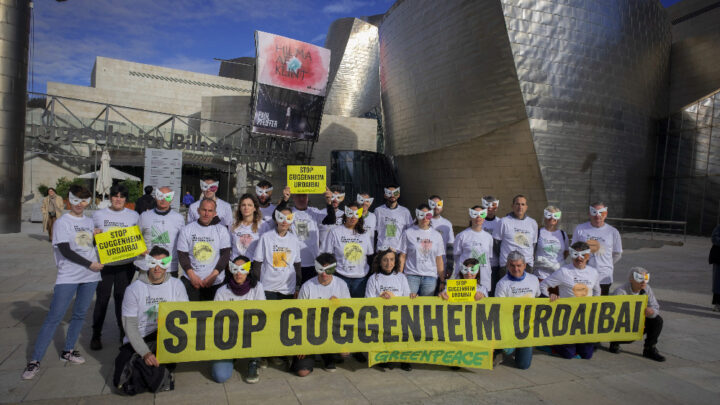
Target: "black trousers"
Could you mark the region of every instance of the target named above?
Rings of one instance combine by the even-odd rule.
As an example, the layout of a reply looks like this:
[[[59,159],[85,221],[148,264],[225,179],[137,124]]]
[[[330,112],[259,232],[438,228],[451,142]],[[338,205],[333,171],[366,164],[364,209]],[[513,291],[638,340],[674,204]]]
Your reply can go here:
[[[214,285],[210,287],[196,288],[193,286],[189,279],[185,277],[180,278],[186,289],[189,301],[213,301],[215,296],[216,291],[222,286],[222,284]]]
[[[265,291],[266,300],[278,300],[293,299],[295,295],[289,294],[283,294],[278,292],[270,291]]]
[[[600,284],[601,294],[601,296],[608,296],[611,285],[612,284]]]
[[[115,313],[117,324],[122,336],[124,336],[122,321],[122,303],[125,291],[135,275],[136,269],[133,263],[129,263],[115,266],[107,265],[101,270],[101,280],[98,284],[96,291],[96,301],[93,313],[93,336],[98,338],[102,335],[102,331],[111,295],[114,299],[115,305]]]
[[[654,318],[645,318],[645,328],[644,333],[646,336],[644,344],[644,348],[650,348],[654,347],[657,343],[663,327],[663,319],[659,315]],[[622,344],[625,343],[631,343],[631,341],[626,341],[624,342],[613,342],[616,343]]]

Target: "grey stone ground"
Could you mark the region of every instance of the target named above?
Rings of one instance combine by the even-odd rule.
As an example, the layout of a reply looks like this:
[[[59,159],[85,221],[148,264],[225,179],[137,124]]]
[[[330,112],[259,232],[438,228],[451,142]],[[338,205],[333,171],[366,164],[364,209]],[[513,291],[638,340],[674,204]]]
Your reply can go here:
[[[597,403],[710,404],[720,402],[720,313],[710,311],[711,268],[707,263],[710,238],[689,237],[684,246],[665,245],[655,248],[636,248],[648,244],[624,235],[626,247],[637,247],[625,252],[616,272],[616,279],[624,278],[632,265],[643,265],[652,271],[651,282],[660,300],[665,326],[658,347],[669,359],[663,364],[640,357],[642,348],[639,342],[624,346],[621,354],[615,355],[601,349],[591,360],[564,360],[536,351],[531,369],[522,371],[503,364],[492,371],[467,369],[453,372],[445,367],[416,365],[412,372],[369,369],[352,360],[340,365],[334,374],[318,369],[308,377],[301,378],[271,367],[261,371],[261,381],[254,385],[245,384],[238,373],[227,383],[220,385],[210,381],[208,363],[189,363],[178,366],[175,391],[156,395],[145,394],[131,399],[113,394],[108,384],[110,379],[118,334],[116,327],[105,333],[106,348],[98,353],[89,350],[90,330],[89,317],[77,346],[88,361],[83,365],[68,365],[59,360],[66,324],[62,325],[42,362],[41,373],[32,381],[22,381],[20,377],[38,330],[46,314],[55,278],[55,269],[47,237],[41,234],[39,225],[24,223],[22,234],[0,235],[0,402],[70,404],[131,402],[152,404],[299,403],[316,405],[346,403],[513,403],[592,404]],[[114,323],[113,311],[109,308],[106,329]]]

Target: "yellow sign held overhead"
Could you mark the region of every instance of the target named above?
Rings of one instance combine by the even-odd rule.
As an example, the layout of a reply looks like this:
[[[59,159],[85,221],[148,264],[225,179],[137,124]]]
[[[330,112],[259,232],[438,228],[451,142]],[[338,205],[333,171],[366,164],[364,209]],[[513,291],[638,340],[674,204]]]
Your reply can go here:
[[[447,293],[449,298],[448,302],[473,302],[476,293],[477,279],[451,279],[447,281]]]
[[[292,194],[323,194],[326,190],[326,183],[327,179],[325,166],[288,165],[287,168],[287,184]]]
[[[135,257],[147,250],[142,234],[138,226],[132,226],[130,227],[114,229],[95,235],[95,240],[99,255],[100,263],[105,264]]]

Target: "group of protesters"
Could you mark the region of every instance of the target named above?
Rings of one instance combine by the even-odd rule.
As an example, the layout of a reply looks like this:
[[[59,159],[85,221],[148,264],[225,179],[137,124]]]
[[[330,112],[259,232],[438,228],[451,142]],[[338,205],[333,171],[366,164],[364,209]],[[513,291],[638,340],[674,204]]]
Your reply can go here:
[[[83,215],[92,195],[84,186],[72,185],[69,192],[70,211],[64,214],[57,207],[51,237],[58,274],[50,307],[22,378],[31,379],[40,371],[40,363],[71,302],[75,298],[61,360],[78,365],[86,361],[75,348],[86,313],[95,295],[90,350],[103,350],[103,326],[110,299],[114,299],[115,315],[121,338],[112,384],[122,392],[132,394],[148,390],[155,392],[174,389],[173,365],[159,364],[156,354],[158,304],[162,302],[313,299],[438,296],[447,301],[446,280],[450,278],[477,279],[475,300],[491,297],[547,297],[552,301],[572,297],[609,295],[615,266],[622,256],[620,232],[605,222],[609,208],[599,200],[588,207],[589,221],[576,226],[571,238],[559,225],[563,214],[558,206],[547,206],[543,212],[542,226],[527,215],[528,200],[523,194],[513,197],[511,213],[499,216],[500,200],[488,194],[468,210],[469,226],[455,236],[452,223],[443,217],[444,203],[440,196],[432,195],[412,212],[399,204],[400,185],[388,184],[384,189],[384,202],[371,211],[375,198],[365,191],[349,199],[341,186],[332,186],[324,193],[325,207],[311,207],[307,194],[292,194],[287,186],[272,204],[273,184],[263,180],[255,186],[255,193],[240,196],[236,209],[218,197],[219,180],[211,176],[201,179],[202,196],[188,207],[187,218],[170,208],[176,192],[168,187],[153,188],[147,211],[139,213],[124,207],[129,193],[122,184],[111,187],[109,207],[95,211],[91,219]],[[648,295],[643,356],[656,361],[666,360],[655,348],[662,326],[658,302],[649,284],[649,271],[636,266],[613,294]],[[139,257],[101,265],[93,240],[96,233],[138,225],[149,250]],[[317,357],[315,355],[250,359],[243,379],[250,384],[259,381],[259,370],[268,364],[285,365],[300,377],[312,373]],[[592,358],[597,342],[536,348],[564,358]],[[515,367],[526,369],[531,365],[533,348],[496,350],[495,364],[513,358]],[[217,383],[229,380],[235,367],[235,359],[212,361],[212,377]],[[349,354],[324,354],[318,357],[326,371],[332,372]],[[608,351],[618,354],[620,342],[611,342]],[[358,361],[367,361],[363,353],[352,353]],[[400,363],[402,370],[412,371],[410,363]],[[380,367],[395,367],[391,362]]]

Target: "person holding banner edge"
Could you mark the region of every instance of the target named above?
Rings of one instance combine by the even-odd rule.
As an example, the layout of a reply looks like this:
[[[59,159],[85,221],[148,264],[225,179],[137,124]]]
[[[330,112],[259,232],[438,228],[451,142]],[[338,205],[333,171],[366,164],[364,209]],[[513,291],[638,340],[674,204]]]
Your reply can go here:
[[[121,305],[125,291],[135,275],[136,269],[133,263],[134,259],[130,258],[106,264],[101,273],[102,278],[97,287],[97,296],[93,314],[93,331],[90,348],[95,351],[103,348],[101,339],[104,322],[111,295],[114,299],[116,320],[122,339],[124,335],[122,320]],[[125,228],[137,225],[139,220],[138,213],[125,207],[129,191],[123,184],[111,186],[110,193],[110,206],[97,211],[93,214],[93,222],[95,227],[94,234],[105,232],[119,228]]]
[[[170,275],[167,271],[171,266],[172,258],[167,250],[155,245],[145,257],[147,271],[140,271],[138,278],[128,288],[122,303],[123,324],[127,333],[116,359],[113,381],[114,386],[126,394],[133,395],[147,391],[154,392],[174,390],[174,378],[171,372],[176,368],[174,364],[160,364],[155,356],[158,324],[158,308],[160,302],[188,302],[188,296],[182,282]]]
[[[86,314],[101,277],[100,272],[104,266],[98,262],[98,256],[93,244],[92,234],[94,229],[93,220],[84,216],[84,211],[91,200],[91,193],[83,186],[71,185],[69,189],[70,210],[55,221],[52,238],[54,257],[58,272],[48,313],[39,331],[31,358],[22,374],[22,379],[27,380],[34,378],[40,372],[40,363],[43,359],[58,326],[62,320],[71,302],[75,298],[70,322],[67,331],[64,349],[61,354],[61,359],[72,364],[81,364],[86,361],[74,348],[81,331]]]
[[[152,251],[152,247],[157,246],[163,247],[171,253],[172,261],[169,272],[173,277],[177,278],[179,273],[177,254],[177,246],[178,234],[185,224],[183,216],[179,213],[171,209],[171,203],[174,198],[175,192],[169,187],[161,187],[155,189],[152,194],[155,199],[155,207],[144,212],[140,216],[138,224],[144,240],[148,249]],[[135,262],[135,266],[140,269],[145,270],[145,256],[139,256]]]
[[[446,250],[440,233],[430,227],[430,221],[432,217],[432,213],[428,204],[420,204],[416,210],[416,224],[406,230],[401,237],[401,242],[397,250],[400,254],[400,271],[405,273],[412,293],[416,293],[421,296],[435,296],[437,288],[444,289],[445,285],[445,271],[442,256]]]
[[[217,192],[219,188],[219,178],[215,175],[205,175],[200,181],[200,187],[202,191],[202,197],[189,206],[187,216],[187,223],[189,224],[197,221],[199,217],[200,203],[206,199],[213,200],[216,206],[215,211],[220,220],[220,222],[223,226],[228,227],[233,224],[233,214],[231,205],[225,201],[217,197]]]
[[[225,269],[231,256],[230,236],[226,226],[222,225],[221,221],[216,214],[216,201],[209,199],[202,199],[198,206],[198,212],[199,218],[194,222],[187,224],[180,232],[177,245],[179,262],[185,273],[181,279],[186,288],[190,301],[210,301],[214,299],[215,293],[225,279]]]

